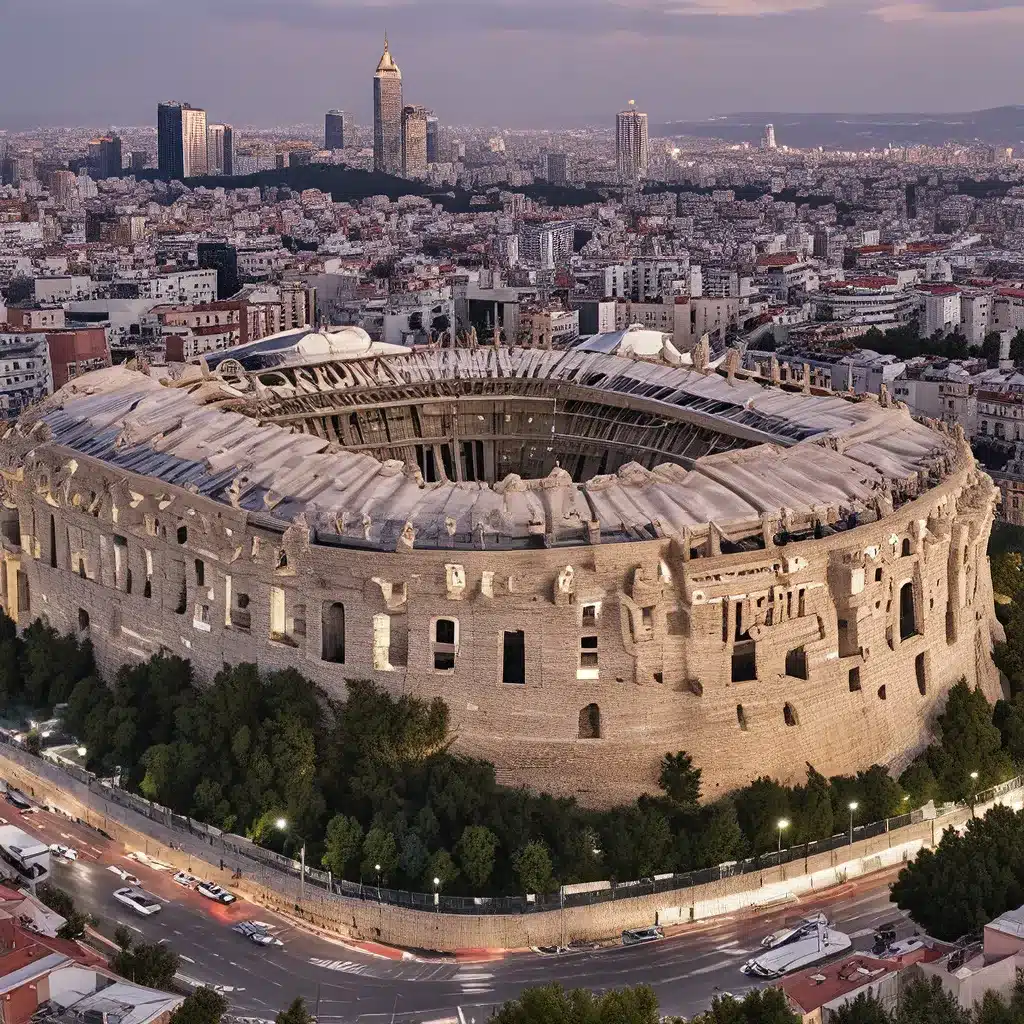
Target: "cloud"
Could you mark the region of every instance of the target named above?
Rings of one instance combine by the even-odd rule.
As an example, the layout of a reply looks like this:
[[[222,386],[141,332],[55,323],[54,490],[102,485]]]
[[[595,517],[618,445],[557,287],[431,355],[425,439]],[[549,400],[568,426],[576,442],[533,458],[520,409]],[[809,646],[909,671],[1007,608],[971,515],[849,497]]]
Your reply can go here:
[[[1024,23],[1024,6],[1017,0],[897,0],[899,1],[874,8],[871,13],[886,23],[927,21],[932,27],[949,28],[966,28],[983,30],[990,26]]]

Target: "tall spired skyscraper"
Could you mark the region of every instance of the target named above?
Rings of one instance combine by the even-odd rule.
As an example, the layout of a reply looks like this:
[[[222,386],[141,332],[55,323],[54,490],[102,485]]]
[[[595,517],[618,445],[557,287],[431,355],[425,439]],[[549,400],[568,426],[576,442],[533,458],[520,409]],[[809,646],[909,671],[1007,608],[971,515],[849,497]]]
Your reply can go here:
[[[374,167],[376,171],[397,175],[402,174],[403,152],[402,140],[403,100],[401,71],[390,53],[387,38],[385,34],[384,50],[374,77]]]

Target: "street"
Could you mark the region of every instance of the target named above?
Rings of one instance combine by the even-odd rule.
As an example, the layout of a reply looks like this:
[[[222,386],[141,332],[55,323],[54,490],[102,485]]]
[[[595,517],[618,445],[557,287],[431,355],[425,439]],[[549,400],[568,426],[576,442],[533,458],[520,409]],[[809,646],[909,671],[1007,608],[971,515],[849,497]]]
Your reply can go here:
[[[771,909],[715,919],[685,927],[663,941],[628,948],[620,946],[546,957],[520,952],[495,961],[473,963],[440,956],[435,960],[391,960],[308,934],[261,907],[241,899],[226,908],[174,883],[170,874],[125,857],[120,846],[87,827],[46,811],[21,816],[9,805],[2,810],[10,821],[50,842],[75,846],[80,859],[70,864],[53,857],[52,882],[69,892],[79,908],[100,920],[98,930],[109,938],[120,923],[145,940],[165,943],[182,957],[179,972],[185,982],[213,985],[227,996],[235,1013],[269,1020],[299,994],[322,1022],[383,1019],[416,1022],[452,1018],[460,1008],[467,1022],[487,1019],[493,1006],[516,996],[523,988],[557,981],[567,987],[584,987],[598,991],[646,981],[658,992],[662,1013],[690,1015],[704,1008],[718,992],[741,994],[754,986],[738,969],[759,947],[761,938],[787,921],[820,910],[853,938],[855,949],[869,949],[874,926],[901,916],[889,901],[888,887],[896,872],[875,874],[809,899],[794,900]],[[138,876],[144,888],[164,903],[162,911],[146,918],[114,901],[112,892],[125,884],[110,868],[113,863]],[[231,925],[246,918],[267,922],[282,946],[258,947],[231,930]]]

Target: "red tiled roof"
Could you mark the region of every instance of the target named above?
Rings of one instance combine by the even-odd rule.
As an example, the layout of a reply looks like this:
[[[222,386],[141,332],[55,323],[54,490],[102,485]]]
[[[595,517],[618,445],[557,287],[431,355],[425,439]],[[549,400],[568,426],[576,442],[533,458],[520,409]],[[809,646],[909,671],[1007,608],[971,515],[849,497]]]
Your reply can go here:
[[[824,966],[812,967],[784,979],[779,986],[791,1001],[806,1014],[843,995],[857,990],[872,981],[898,969],[895,962],[862,955]]]
[[[797,253],[780,253],[778,254],[768,254],[760,256],[757,261],[757,266],[762,267],[776,267],[780,268],[800,263],[801,259]]]

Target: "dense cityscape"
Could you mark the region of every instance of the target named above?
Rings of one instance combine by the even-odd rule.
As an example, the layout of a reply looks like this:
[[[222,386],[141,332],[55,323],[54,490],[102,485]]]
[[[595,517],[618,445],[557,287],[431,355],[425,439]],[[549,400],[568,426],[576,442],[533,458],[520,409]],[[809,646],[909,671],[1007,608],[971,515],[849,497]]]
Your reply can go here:
[[[4,1024],[270,1024],[683,1021],[705,1024],[1011,1024],[1024,1021],[1024,136],[1020,107],[920,118],[775,113],[659,123],[632,97],[591,127],[522,129],[452,124],[401,66],[403,41],[388,36],[365,60],[371,123],[357,123],[353,96],[304,125],[250,126],[199,97],[155,101],[152,124],[0,130],[0,791],[0,972]]]

